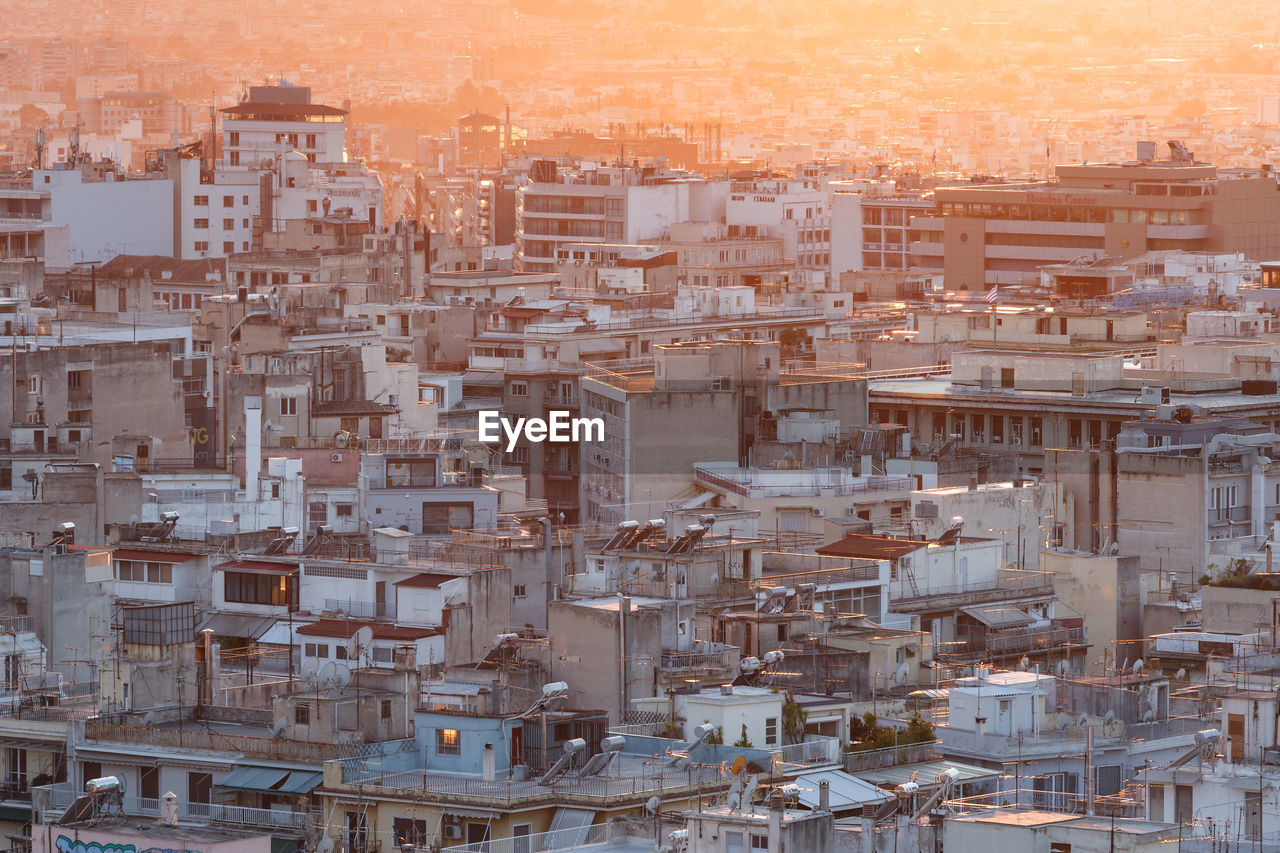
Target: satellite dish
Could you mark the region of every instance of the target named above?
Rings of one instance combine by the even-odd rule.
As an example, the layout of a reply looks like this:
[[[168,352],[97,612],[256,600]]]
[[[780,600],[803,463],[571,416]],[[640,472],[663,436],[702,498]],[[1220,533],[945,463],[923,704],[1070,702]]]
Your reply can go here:
[[[742,806],[750,808],[753,804],[753,800],[758,786],[759,778],[759,774],[753,774],[750,778],[745,788],[742,799]]]
[[[355,634],[349,638],[346,644],[349,659],[359,663],[370,646],[373,636],[372,629],[367,625],[359,628]]]
[[[1134,673],[1138,673],[1142,671],[1145,665],[1143,658],[1139,658],[1133,662],[1132,670]]]
[[[336,674],[339,669],[335,661],[329,661],[320,667],[317,673],[317,680],[319,684],[325,687],[333,687],[336,682]]]
[[[1184,668],[1179,668],[1174,676],[1178,680],[1185,680],[1187,675],[1187,670]]]
[[[142,718],[142,726],[150,728],[155,727],[156,723],[156,717],[155,713],[151,711],[147,711]]]
[[[335,847],[335,840],[330,836],[324,836],[317,845],[316,853],[332,853]]]
[[[735,758],[731,766],[732,773],[736,776],[740,776],[746,767],[746,760],[744,755],[740,755]]]
[[[340,691],[350,683],[351,679],[351,671],[345,667],[340,667],[335,665],[335,674],[332,686]]]
[[[313,657],[309,657],[302,660],[299,671],[301,676],[304,678],[315,676],[319,668],[319,660]]]
[[[273,725],[271,729],[272,736],[278,738],[283,738],[287,730],[290,723],[289,719],[286,717],[280,717]]]
[[[657,813],[660,805],[660,801],[658,796],[655,795],[650,797],[646,803],[646,814],[653,815]]]

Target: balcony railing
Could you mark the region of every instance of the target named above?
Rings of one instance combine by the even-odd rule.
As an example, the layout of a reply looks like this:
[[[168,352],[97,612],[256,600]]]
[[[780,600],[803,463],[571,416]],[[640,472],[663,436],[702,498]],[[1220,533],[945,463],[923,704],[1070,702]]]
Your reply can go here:
[[[736,647],[726,646],[702,651],[662,651],[661,666],[665,669],[721,669],[730,666],[730,660],[733,652],[737,651]]]
[[[1082,627],[1056,627],[1047,629],[1018,630],[989,635],[981,639],[938,644],[936,655],[940,657],[953,656],[970,656],[1007,655],[1053,649],[1066,645],[1080,645],[1086,642],[1086,630]]]
[[[216,803],[200,803],[179,800],[179,819],[202,823],[219,823],[237,826],[301,832],[319,819],[319,815],[315,812],[278,809],[266,809]],[[70,783],[57,783],[32,789],[36,791],[48,791],[49,796],[47,810],[51,812],[65,811],[79,794]],[[125,794],[122,804],[124,812],[129,815],[147,817],[160,815],[161,800]]]
[[[222,752],[233,751],[260,758],[282,761],[298,761],[318,764],[337,757],[345,749],[341,745],[227,734],[197,729],[171,729],[111,723],[96,719],[86,721],[85,736],[87,741],[115,742],[127,745],[146,745],[160,747]]]
[[[585,846],[604,845],[609,839],[609,824],[600,823],[586,826],[562,829],[531,835],[506,837],[445,848],[446,853],[550,853],[550,851],[579,849]]]

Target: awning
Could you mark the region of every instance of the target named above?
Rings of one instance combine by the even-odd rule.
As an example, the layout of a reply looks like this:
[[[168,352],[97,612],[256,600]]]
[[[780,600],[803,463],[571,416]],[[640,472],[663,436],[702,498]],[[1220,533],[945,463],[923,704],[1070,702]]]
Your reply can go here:
[[[302,771],[247,765],[235,767],[225,778],[213,784],[215,788],[265,793],[291,794],[300,796],[308,793],[323,781],[323,773],[319,771]]]
[[[811,809],[817,808],[819,800],[819,785],[823,780],[828,783],[829,807],[834,812],[857,809],[867,804],[879,804],[891,798],[888,793],[871,783],[841,771],[830,770],[801,774],[795,778],[794,783],[799,789],[798,798],[801,804]]]
[[[547,850],[553,847],[558,848],[575,847],[586,843],[590,825],[594,822],[595,811],[575,808],[560,807],[554,813],[547,836]]]
[[[287,779],[276,790],[283,793],[295,794],[300,796],[307,794],[323,782],[323,773],[318,771],[296,771],[290,773]]]
[[[893,788],[907,781],[917,781],[923,788],[935,785],[938,774],[949,768],[954,768],[958,774],[956,782],[964,782],[999,778],[1001,771],[947,760],[937,760],[904,764],[891,767],[860,771],[856,774],[857,778],[884,788]]]
[[[949,689],[926,688],[912,691],[908,694],[908,698],[918,699],[946,700],[949,696]]]
[[[290,633],[290,623],[284,620],[278,620],[269,629],[257,637],[258,644],[264,644],[286,646],[292,645],[297,640]],[[305,623],[295,622],[292,627],[293,631]]]
[[[991,606],[987,607],[967,607],[961,608],[962,612],[982,624],[990,628],[999,629],[1022,627],[1032,624],[1038,620],[1022,609],[1008,606]]]
[[[289,575],[298,572],[300,567],[296,564],[253,560],[235,560],[221,563],[213,567],[214,570],[229,571],[245,573],[281,575]]]
[[[215,635],[251,639],[256,639],[261,636],[278,621],[278,617],[267,617],[242,614],[216,613],[211,615],[198,627],[198,632],[211,629]]]
[[[583,340],[578,342],[578,351],[580,356],[584,354],[594,354],[624,352],[625,348],[624,344],[620,341],[607,338],[595,338]]]
[[[272,793],[277,792],[279,787],[291,774],[288,770],[277,768],[269,768],[249,766],[235,767],[224,779],[214,783],[214,787],[218,788],[254,792],[265,792]]]

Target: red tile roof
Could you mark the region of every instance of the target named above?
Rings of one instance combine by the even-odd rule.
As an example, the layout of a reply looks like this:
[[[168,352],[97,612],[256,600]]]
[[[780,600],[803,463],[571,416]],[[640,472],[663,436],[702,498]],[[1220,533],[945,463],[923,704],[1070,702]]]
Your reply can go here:
[[[113,559],[124,560],[163,562],[172,564],[183,563],[196,559],[201,555],[158,551],[148,551],[136,549],[128,549],[118,548],[113,551]]]
[[[856,557],[880,560],[894,560],[928,546],[927,540],[915,540],[897,539],[887,536],[863,534],[848,534],[845,538],[817,548],[816,553],[823,556]]]
[[[455,579],[457,576],[434,573],[420,573],[409,578],[395,582],[395,586],[401,586],[413,588],[428,588],[432,589],[437,588],[446,581]]]
[[[349,639],[362,627],[370,627],[374,640],[410,641],[443,634],[444,630],[440,628],[428,628],[401,626],[392,624],[330,618],[297,627],[296,633],[300,635],[332,638]]]
[[[298,570],[298,563],[282,563],[266,561],[244,560],[234,560],[215,565],[214,569],[259,573],[276,574],[290,574]]]

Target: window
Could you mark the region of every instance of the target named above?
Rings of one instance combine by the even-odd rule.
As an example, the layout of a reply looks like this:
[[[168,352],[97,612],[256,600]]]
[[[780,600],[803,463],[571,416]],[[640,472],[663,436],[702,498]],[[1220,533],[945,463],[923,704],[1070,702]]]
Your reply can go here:
[[[308,522],[310,526],[322,525],[328,522],[327,505],[324,501],[313,501],[308,503]]]
[[[460,734],[459,730],[453,729],[437,729],[436,746],[436,751],[438,755],[460,755]]]
[[[421,847],[428,847],[427,826],[427,821],[398,817],[393,819],[393,832],[396,848],[402,848],[406,846]]]
[[[523,397],[528,397],[528,386],[527,382],[519,381],[511,382],[510,388],[512,396]]]
[[[209,241],[194,241],[194,250],[197,252],[209,252]]]
[[[513,598],[522,598],[526,597],[526,585],[522,584],[513,585]]]
[[[193,222],[193,228],[200,230],[206,230],[209,226],[209,218],[195,218]]]
[[[159,767],[144,767],[140,769],[140,775],[139,794],[142,799],[159,799],[160,794],[159,781]]]
[[[741,832],[725,832],[725,847],[726,853],[743,853],[743,837]]]
[[[240,145],[240,133],[237,131],[233,131],[228,133],[228,146],[237,147]]]
[[[235,203],[234,196],[230,195],[224,195],[223,198],[223,208],[233,208]]]
[[[317,147],[317,134],[305,134],[305,148],[313,149]]]
[[[293,584],[289,575],[262,574],[229,571],[224,573],[224,600],[228,602],[282,606],[294,606]],[[318,657],[327,657],[327,651]]]
[[[1066,842],[1051,842],[1049,848],[1049,853],[1071,853],[1072,847],[1070,843]]]
[[[436,486],[436,463],[434,459],[422,460],[398,459],[387,459],[385,483],[387,488],[411,487],[430,488]]]
[[[389,699],[382,699],[380,705],[380,718],[383,720],[392,720],[392,701]]]
[[[297,703],[294,709],[294,721],[296,725],[310,725],[310,706],[304,703]]]
[[[212,780],[212,775],[208,773],[196,772],[188,772],[188,801],[192,803],[207,804],[211,802]]]
[[[768,836],[762,835],[756,835],[754,834],[750,836],[750,850],[769,851]]]
[[[334,508],[336,517],[341,518],[351,518],[353,515],[353,504],[335,504]]]
[[[473,505],[468,502],[430,503],[424,502],[422,506],[422,533],[426,535],[446,535],[453,529],[470,530],[473,526]]]
[[[768,746],[777,745],[777,740],[778,718],[774,717],[768,717],[765,721],[765,744]]]
[[[130,560],[120,560],[116,562],[117,570],[117,579],[123,581],[146,583],[172,584],[172,565],[166,563]]]
[[[209,202],[209,197],[206,195],[198,195],[193,198],[194,206],[208,206]]]
[[[375,663],[391,663],[393,658],[392,649],[384,646],[375,646],[372,650],[372,658]]]
[[[235,220],[232,218],[223,218],[223,230],[234,230],[235,226]]]
[[[292,416],[297,415],[297,399],[292,397],[280,398],[280,414],[283,416],[287,415]]]
[[[32,375],[27,378],[26,383],[26,389],[29,394],[40,394],[42,391],[42,383],[40,375]]]
[[[229,254],[235,251],[234,245],[235,247],[234,241],[224,241],[222,248],[224,253]]]

